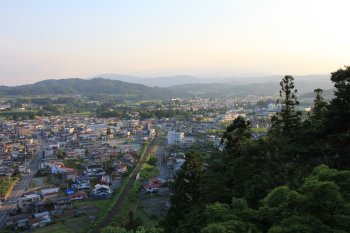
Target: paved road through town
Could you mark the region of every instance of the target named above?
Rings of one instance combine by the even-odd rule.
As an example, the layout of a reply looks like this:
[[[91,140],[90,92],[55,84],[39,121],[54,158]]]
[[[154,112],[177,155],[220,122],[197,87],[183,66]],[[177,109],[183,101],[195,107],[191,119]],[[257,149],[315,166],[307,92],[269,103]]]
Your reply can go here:
[[[0,228],[3,227],[10,212],[16,208],[17,201],[23,194],[24,193],[33,177],[36,173],[39,168],[39,165],[42,157],[41,154],[43,146],[40,141],[39,143],[37,154],[33,155],[33,159],[31,164],[29,168],[30,168],[30,173],[28,174],[22,174],[21,178],[20,179],[15,186],[9,196],[0,209]]]
[[[165,180],[169,180],[173,178],[175,173],[175,172],[168,167],[165,160],[165,156],[164,145],[159,145],[157,149],[156,154],[155,154],[157,158],[158,159],[157,164],[158,167],[160,172],[159,177],[160,178]]]

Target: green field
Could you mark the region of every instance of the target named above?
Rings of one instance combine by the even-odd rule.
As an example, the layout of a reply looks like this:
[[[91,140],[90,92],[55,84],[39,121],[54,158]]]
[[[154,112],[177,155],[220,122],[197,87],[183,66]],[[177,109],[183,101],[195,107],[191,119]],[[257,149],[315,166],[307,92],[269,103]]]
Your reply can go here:
[[[251,131],[254,133],[267,133],[268,131],[268,129],[266,128],[251,128]]]
[[[78,160],[74,159],[70,160],[70,159],[68,160],[64,160],[63,162],[65,166],[76,169],[78,171],[83,171],[82,162],[83,164],[83,159]]]
[[[67,226],[61,223],[56,223],[58,224],[54,224],[40,228],[35,229],[33,232],[38,233],[48,233],[46,232],[55,233],[74,233],[75,231]]]
[[[8,192],[9,193],[12,189],[14,185],[15,185],[18,180],[18,178],[10,177],[12,178],[1,178],[0,181],[0,196],[6,196]]]
[[[38,188],[48,186],[52,185],[51,184],[47,182],[47,177],[35,177],[30,181],[29,186],[29,188]]]
[[[144,163],[139,174],[142,178],[147,179],[148,179],[158,176],[160,172],[159,173],[159,168],[156,166],[150,164],[146,162],[147,163]]]

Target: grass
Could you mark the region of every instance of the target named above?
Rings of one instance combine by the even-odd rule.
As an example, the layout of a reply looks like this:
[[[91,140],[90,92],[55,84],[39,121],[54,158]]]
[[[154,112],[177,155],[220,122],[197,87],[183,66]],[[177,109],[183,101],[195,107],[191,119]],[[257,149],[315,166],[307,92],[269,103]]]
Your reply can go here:
[[[98,210],[97,211],[95,215],[95,218],[98,219],[105,214],[106,209],[110,207],[111,205],[111,201],[109,200],[86,200],[82,201],[74,202],[74,205],[78,207],[94,207]]]
[[[83,159],[74,159],[70,160],[70,159],[68,160],[64,160],[63,162],[66,167],[74,168],[75,169],[79,171],[83,171],[82,162],[83,164]]]
[[[77,232],[62,223],[56,223],[58,224],[54,224],[40,228],[35,229],[33,232],[38,233],[48,233],[46,232],[53,233],[73,233]]]
[[[251,128],[251,131],[254,133],[267,133],[268,129],[266,128]]]
[[[34,188],[48,186],[51,184],[47,182],[47,177],[35,177],[30,181],[29,186],[29,188]]]
[[[137,180],[134,184],[133,188],[128,192],[128,194],[125,199],[120,208],[118,213],[111,223],[110,224],[110,225],[117,226],[121,226],[124,221],[128,218],[128,215],[130,211],[134,211],[137,207],[139,202],[140,202],[140,199],[138,195],[139,191],[141,187],[141,182]]]
[[[160,173],[159,168],[156,166],[152,165],[148,163],[144,163],[140,172],[140,176],[146,179],[148,179],[158,176]]]
[[[153,227],[159,222],[155,219],[152,219],[146,214],[142,208],[141,204],[138,204],[138,205],[135,212],[135,216],[140,218],[141,219],[144,226],[149,227]]]
[[[1,178],[0,181],[0,196],[7,196],[8,193],[11,192],[11,191],[18,180],[18,178],[10,177],[12,178]]]
[[[76,232],[82,232],[86,226],[90,224],[89,218],[86,214],[86,216],[78,217],[69,219],[64,222],[64,226],[65,225],[71,229],[73,229],[75,233]]]

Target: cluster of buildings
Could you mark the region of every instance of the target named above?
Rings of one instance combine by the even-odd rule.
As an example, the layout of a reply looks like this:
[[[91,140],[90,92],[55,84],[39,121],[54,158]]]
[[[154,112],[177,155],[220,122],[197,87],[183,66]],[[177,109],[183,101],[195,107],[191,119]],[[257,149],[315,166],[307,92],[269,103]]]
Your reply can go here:
[[[13,121],[3,121],[0,126],[0,179],[11,175],[19,168],[21,173],[44,174],[48,177],[49,187],[35,187],[27,190],[16,202],[16,208],[7,219],[6,226],[11,227],[17,227],[25,229],[38,227],[50,223],[52,219],[52,213],[60,209],[69,207],[73,201],[87,199],[101,199],[110,198],[114,189],[119,186],[123,178],[135,165],[139,157],[139,151],[144,141],[152,139],[155,135],[155,130],[150,121],[103,119],[84,117],[59,116],[61,117],[37,117],[36,119],[17,122]],[[40,159],[38,170],[28,170],[34,158]]]

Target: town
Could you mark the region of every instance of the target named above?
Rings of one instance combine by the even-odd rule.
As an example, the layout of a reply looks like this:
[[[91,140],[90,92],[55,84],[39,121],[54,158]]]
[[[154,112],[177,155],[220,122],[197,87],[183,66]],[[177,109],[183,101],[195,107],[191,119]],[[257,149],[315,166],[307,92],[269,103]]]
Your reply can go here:
[[[239,115],[251,121],[254,138],[261,138],[270,126],[270,118],[281,109],[272,97],[258,97],[250,96],[243,98],[208,99],[202,98],[186,99],[174,98],[167,104],[138,103],[114,104],[106,110],[110,112],[119,111],[120,107],[133,107],[133,111],[125,113],[129,115],[128,120],[115,117],[97,117],[68,114],[60,116],[36,116],[31,119],[25,116],[18,119],[3,118],[0,130],[1,213],[0,218],[1,227],[12,230],[33,230],[38,233],[42,229],[56,226],[68,228],[63,231],[79,231],[99,222],[113,206],[123,191],[129,195],[121,207],[126,212],[119,215],[115,224],[123,224],[127,217],[128,212],[136,209],[136,216],[143,220],[143,224],[151,226],[164,217],[170,205],[171,185],[177,172],[185,162],[185,154],[193,148],[209,155],[215,151],[223,150],[221,139],[224,129]],[[153,116],[149,118],[141,117],[147,111],[169,111],[170,106],[172,111],[180,111],[184,113],[169,117],[161,117]],[[15,111],[17,104],[13,106],[4,100],[2,112]],[[19,108],[43,108],[38,105],[20,105]],[[306,112],[311,108],[306,105],[300,109]],[[126,189],[128,183],[132,184],[132,188]]]

